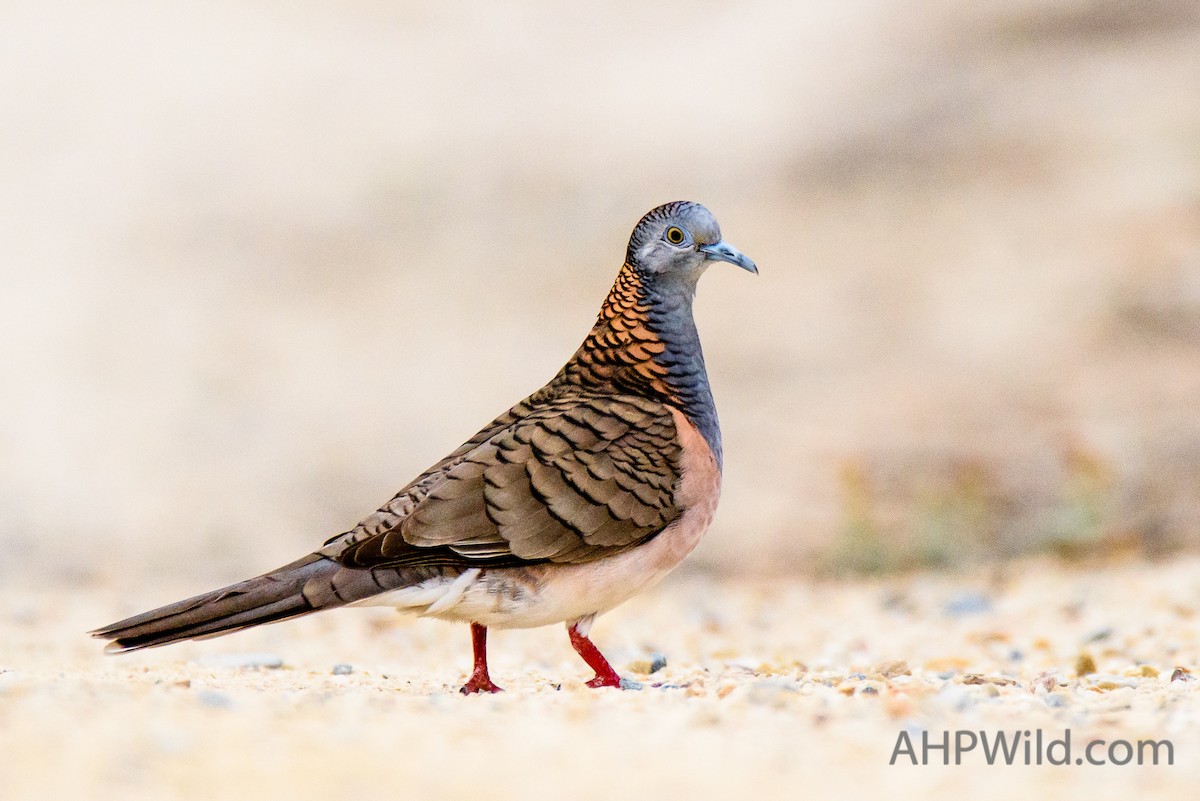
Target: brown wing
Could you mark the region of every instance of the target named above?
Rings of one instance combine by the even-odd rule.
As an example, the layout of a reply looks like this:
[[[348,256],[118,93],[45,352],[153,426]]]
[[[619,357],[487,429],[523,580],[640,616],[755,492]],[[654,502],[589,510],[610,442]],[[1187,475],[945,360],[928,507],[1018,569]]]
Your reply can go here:
[[[394,498],[388,526],[376,513],[347,537],[322,552],[349,566],[366,568],[394,564],[455,561],[462,564],[515,564],[533,562],[584,562],[623,551],[655,535],[682,512],[673,501],[682,457],[673,417],[665,405],[639,397],[562,397],[491,431],[474,445],[413,484],[418,491]],[[373,520],[377,530],[369,534],[363,526]]]

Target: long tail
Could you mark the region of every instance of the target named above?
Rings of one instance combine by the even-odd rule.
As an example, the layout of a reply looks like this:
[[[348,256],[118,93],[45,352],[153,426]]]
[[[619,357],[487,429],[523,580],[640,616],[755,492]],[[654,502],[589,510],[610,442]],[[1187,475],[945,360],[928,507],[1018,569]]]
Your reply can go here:
[[[318,554],[311,554],[266,574],[137,615],[90,632],[94,637],[111,640],[104,650],[108,653],[119,653],[164,645],[178,641],[218,636],[261,624],[279,621],[351,602],[353,597],[342,598],[335,588],[335,576],[345,570],[340,564]]]

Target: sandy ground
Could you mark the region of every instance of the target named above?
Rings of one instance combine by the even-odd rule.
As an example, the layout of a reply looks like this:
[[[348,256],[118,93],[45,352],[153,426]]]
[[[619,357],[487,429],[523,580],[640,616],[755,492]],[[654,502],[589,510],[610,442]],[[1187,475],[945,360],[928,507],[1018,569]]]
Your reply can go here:
[[[1200,780],[1200,683],[1181,670],[1199,669],[1200,560],[1155,565],[1127,564],[1082,571],[1031,561],[959,576],[918,575],[856,582],[713,580],[695,572],[679,576],[600,621],[593,634],[624,674],[645,684],[641,691],[588,690],[588,674],[559,629],[493,633],[493,677],[508,691],[490,697],[462,697],[456,692],[470,657],[466,629],[367,609],[334,612],[213,641],[108,659],[82,630],[172,596],[170,587],[131,590],[89,589],[54,599],[9,586],[0,591],[0,776],[4,799],[83,798],[344,798],[382,795],[417,798],[799,797],[815,794],[1008,798],[1028,792],[1064,798],[1186,797]],[[1168,739],[1174,746],[1174,765],[988,767],[980,748],[964,753],[961,766],[888,764],[902,731],[919,747],[921,731],[935,738],[960,729],[988,733],[1042,730],[1047,741],[1071,730],[1074,761],[1091,740]],[[665,656],[666,667],[646,675],[655,653]]]

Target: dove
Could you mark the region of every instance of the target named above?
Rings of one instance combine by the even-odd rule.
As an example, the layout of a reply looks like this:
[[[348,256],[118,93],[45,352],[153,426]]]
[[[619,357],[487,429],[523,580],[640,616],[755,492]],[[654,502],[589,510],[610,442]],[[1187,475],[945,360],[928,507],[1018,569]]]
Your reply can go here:
[[[698,279],[713,263],[727,263],[757,274],[756,264],[723,239],[716,218],[698,202],[671,202],[651,210],[635,225],[618,275],[582,345],[550,382],[492,421],[351,529],[331,538],[315,551],[268,573],[113,623],[90,633],[109,642],[105,651],[117,653],[218,636],[319,611],[353,605],[386,605],[416,615],[470,623],[474,669],[460,691],[467,694],[500,691],[488,673],[487,629],[530,628],[565,622],[571,645],[595,673],[588,687],[622,687],[624,681],[588,636],[595,618],[661,580],[694,549],[713,520],[720,496],[723,456],[720,428],[693,313]]]

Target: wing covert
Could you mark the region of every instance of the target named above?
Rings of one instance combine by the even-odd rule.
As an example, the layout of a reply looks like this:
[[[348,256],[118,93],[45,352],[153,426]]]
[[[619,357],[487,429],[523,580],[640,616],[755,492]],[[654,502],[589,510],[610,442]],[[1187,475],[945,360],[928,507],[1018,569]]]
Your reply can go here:
[[[346,545],[334,558],[358,568],[400,563],[420,563],[424,556],[459,556],[463,564],[554,562],[566,563],[590,561],[628,549],[655,535],[682,513],[674,499],[682,455],[672,413],[661,403],[631,396],[565,397],[536,409],[491,433],[436,475],[426,475],[427,490],[421,497],[397,496],[393,523]]]

